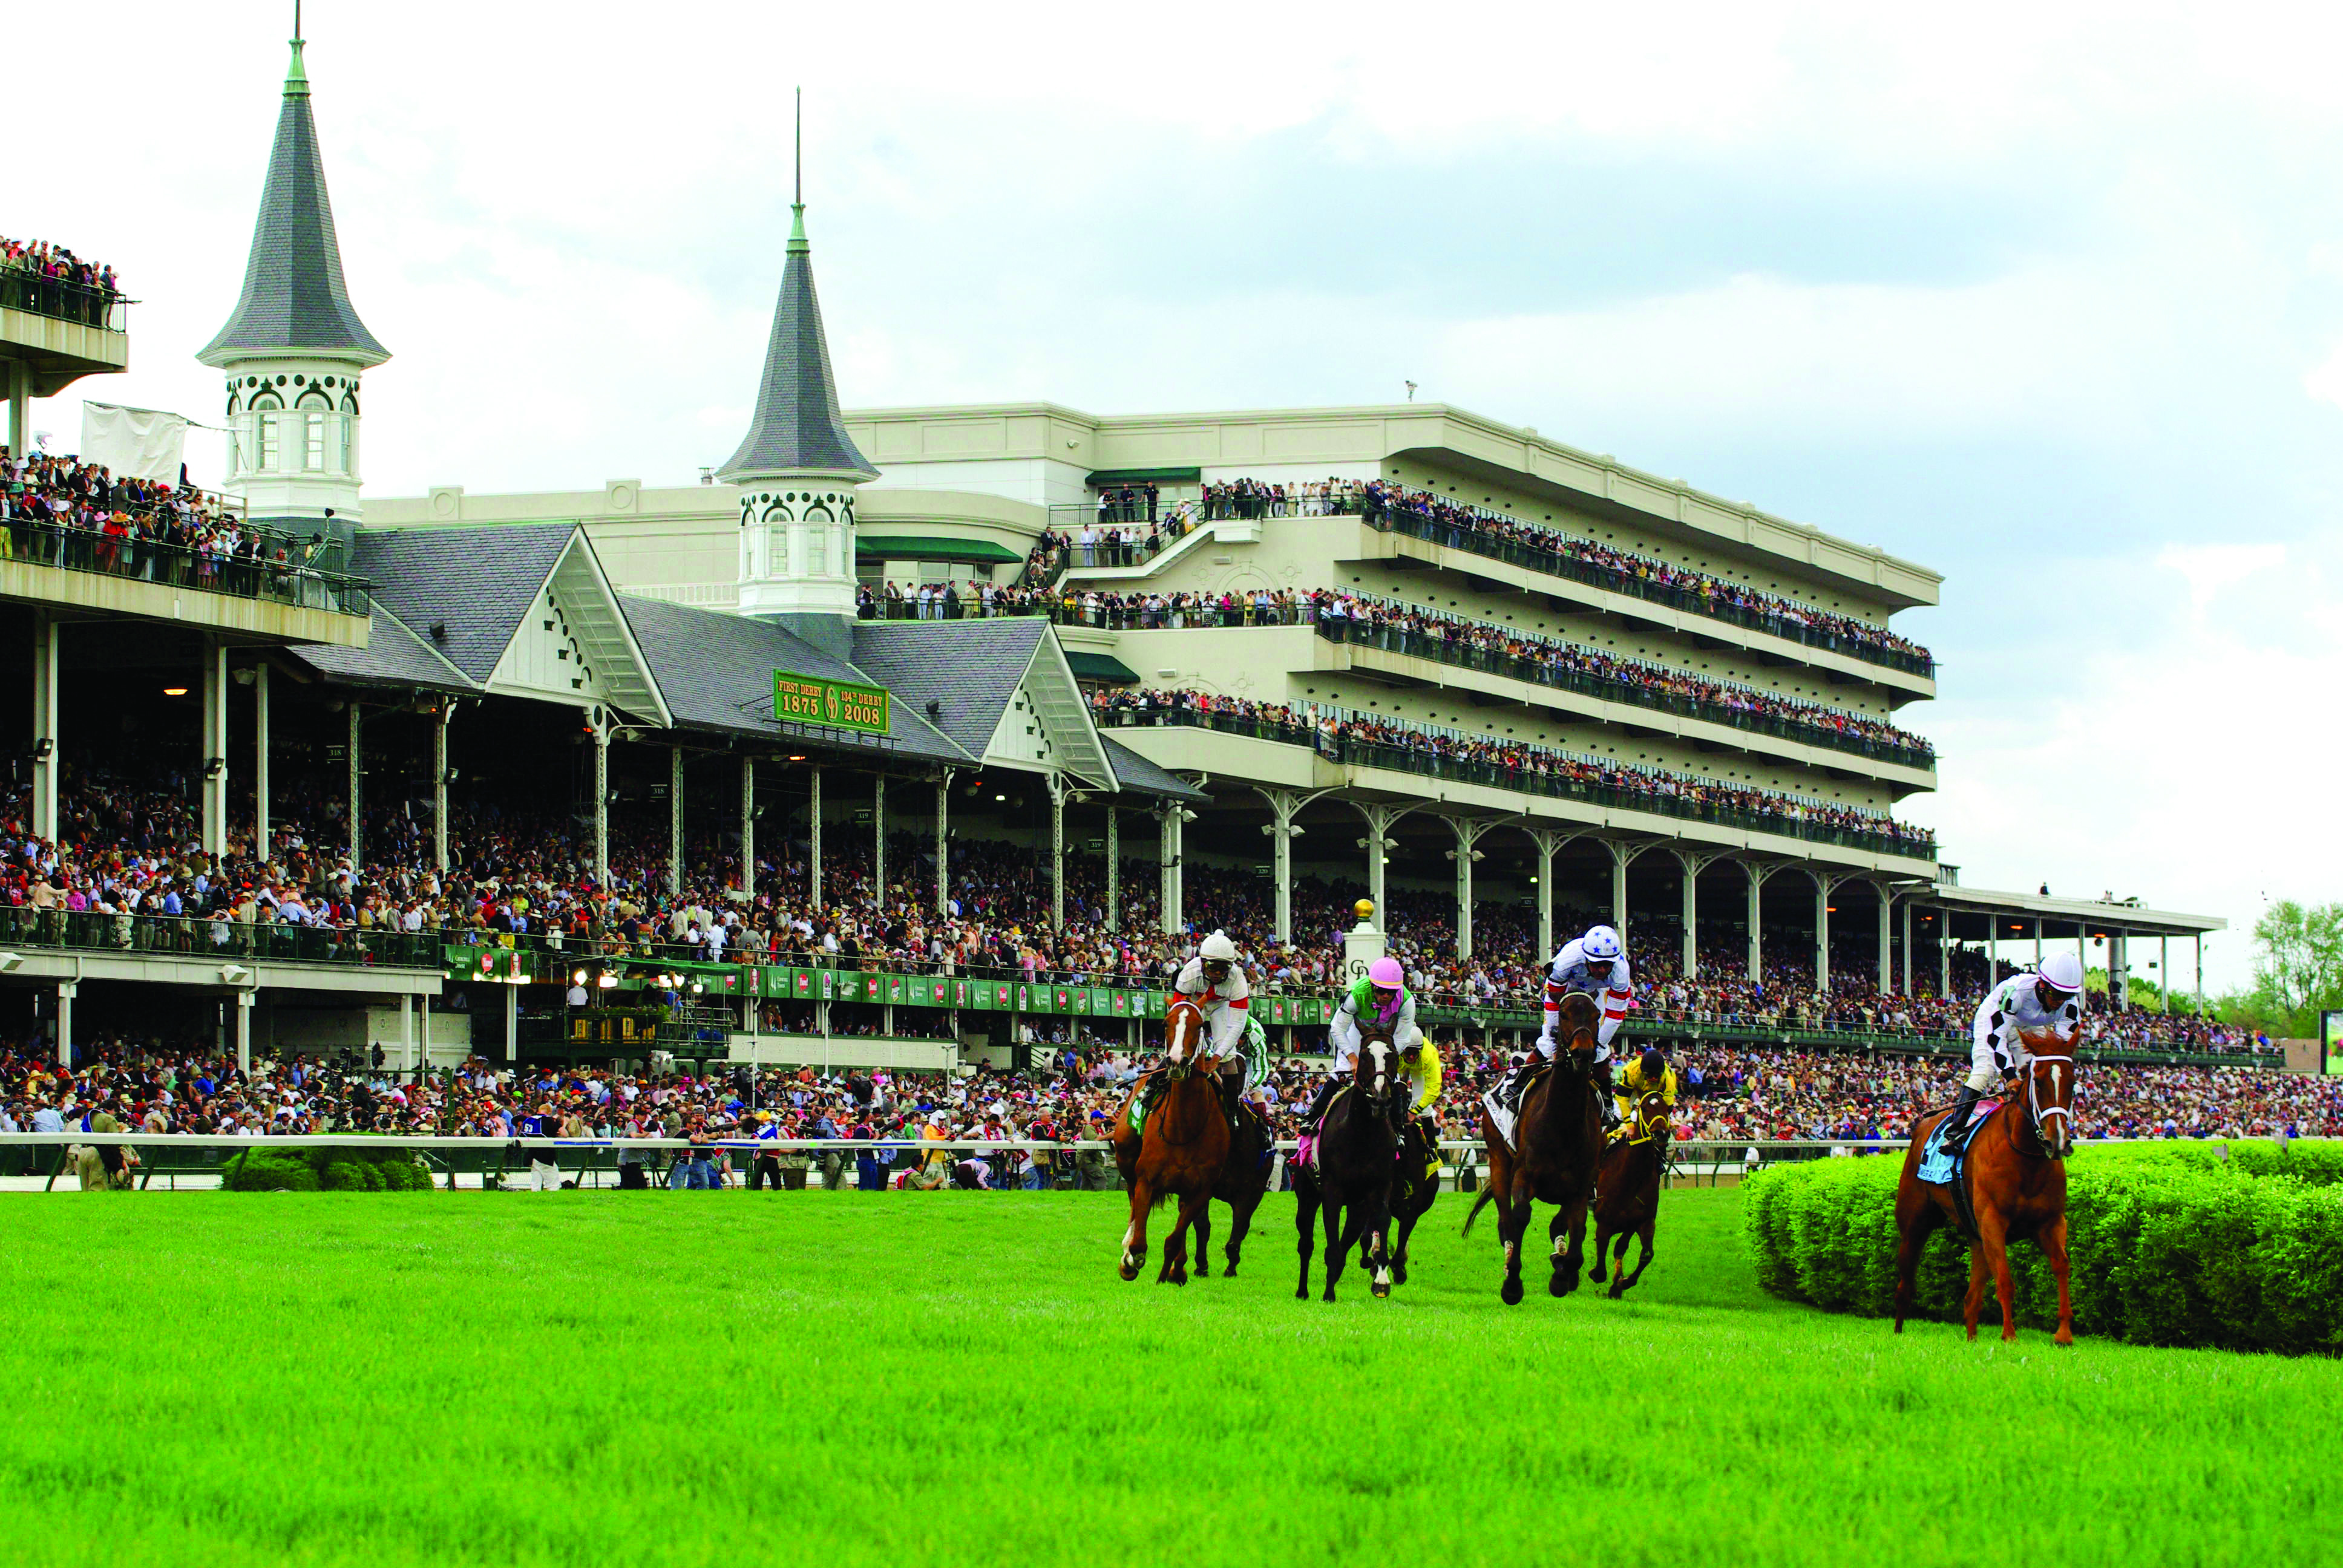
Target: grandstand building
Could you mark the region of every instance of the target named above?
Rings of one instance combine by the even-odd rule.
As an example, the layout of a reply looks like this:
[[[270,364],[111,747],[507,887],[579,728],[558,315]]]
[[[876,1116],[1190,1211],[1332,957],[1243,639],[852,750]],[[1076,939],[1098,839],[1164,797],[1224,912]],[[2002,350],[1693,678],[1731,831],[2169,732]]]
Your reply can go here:
[[[1073,899],[1115,923],[1139,863],[1166,932],[1220,923],[1187,889],[1195,869],[1265,884],[1276,944],[1338,942],[1353,897],[1419,910],[1460,960],[1481,960],[1493,927],[1543,954],[1581,920],[1604,916],[1687,978],[1726,949],[1755,980],[1770,953],[1805,954],[1818,988],[1856,969],[1881,995],[1948,990],[1956,945],[2077,940],[2124,996],[2129,938],[2197,937],[2223,922],[2137,905],[1964,890],[1927,834],[1899,823],[1897,803],[1936,785],[1935,751],[1910,726],[1937,672],[1891,621],[1939,595],[1928,568],[1457,408],[1433,405],[1102,417],[1049,404],[842,410],[798,204],[750,427],[702,482],[663,487],[627,477],[554,494],[362,496],[363,378],[388,357],[348,296],[299,41],[295,42],[242,293],[200,360],[222,372],[228,490],[245,530],[277,546],[251,568],[32,540],[0,562],[0,600],[24,628],[32,832],[62,839],[60,779],[132,752],[185,777],[208,855],[267,861],[287,813],[335,822],[354,876],[385,843],[423,844],[439,871],[493,856],[458,838],[451,793],[567,807],[580,863],[603,890],[625,879],[613,841],[660,844],[667,889],[682,889],[704,843],[745,903],[784,869],[821,907],[825,847],[868,849],[884,888],[890,836],[912,832],[938,909],[952,900],[955,843],[1011,842],[1049,866],[1057,922]],[[454,1056],[473,1046],[519,1052],[525,1009],[561,1015],[574,959],[518,945],[464,950],[409,933],[270,935],[123,914],[79,922],[0,916],[0,974],[53,988],[65,1016],[85,981],[175,986],[214,1000],[240,1046],[355,1041]],[[0,307],[15,441],[25,392],[128,363],[126,332]],[[965,997],[924,986],[902,1003],[952,1010],[960,1040],[872,1058],[926,1067],[1010,1032]],[[752,1052],[762,979],[708,967],[704,983],[738,997]],[[1485,1022],[1502,1014],[1492,991],[1452,999]],[[640,965],[599,963],[613,986],[639,984]],[[877,717],[838,722],[840,696]]]

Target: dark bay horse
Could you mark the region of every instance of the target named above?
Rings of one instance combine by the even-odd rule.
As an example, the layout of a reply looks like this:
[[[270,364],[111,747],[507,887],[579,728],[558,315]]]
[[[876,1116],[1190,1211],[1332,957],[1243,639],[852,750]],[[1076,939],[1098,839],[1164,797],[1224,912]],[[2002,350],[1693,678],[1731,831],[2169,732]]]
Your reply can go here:
[[[1434,1202],[1440,1191],[1436,1146],[1427,1144],[1416,1119],[1411,1116],[1400,1139],[1398,1161],[1391,1195],[1392,1264],[1394,1285],[1406,1284],[1409,1240],[1417,1222]]]
[[[1224,1248],[1226,1277],[1233,1277],[1239,1265],[1242,1245],[1249,1231],[1252,1219],[1267,1191],[1273,1140],[1271,1130],[1255,1107],[1240,1103],[1237,1128],[1230,1141],[1227,1156],[1212,1186],[1212,1198],[1227,1204],[1232,1211],[1232,1228]],[[1210,1277],[1211,1210],[1209,1201],[1199,1208],[1196,1223],[1196,1277]]]
[[[1209,1203],[1215,1182],[1229,1156],[1230,1134],[1211,1060],[1201,1055],[1207,1032],[1200,1008],[1192,1000],[1179,997],[1167,1007],[1164,1029],[1167,1080],[1157,1091],[1126,1172],[1131,1193],[1131,1221],[1125,1236],[1119,1272],[1125,1282],[1135,1279],[1147,1253],[1147,1216],[1157,1204],[1171,1196],[1179,1199],[1178,1218],[1167,1242],[1157,1282],[1186,1283],[1186,1234]],[[1118,1161],[1128,1135],[1128,1100],[1115,1122]]]
[[[1589,1278],[1603,1283],[1607,1265],[1613,1276],[1608,1296],[1615,1300],[1639,1281],[1653,1258],[1656,1215],[1672,1123],[1662,1092],[1651,1089],[1639,1097],[1627,1137],[1607,1148],[1600,1162],[1594,1211],[1596,1236]],[[1632,1274],[1625,1270],[1624,1258],[1630,1239],[1641,1239],[1640,1259]],[[1615,1238],[1616,1259],[1610,1259],[1609,1248]]]
[[[1294,1168],[1300,1275],[1295,1298],[1308,1300],[1314,1222],[1322,1211],[1325,1234],[1325,1279],[1322,1301],[1332,1302],[1350,1249],[1363,1242],[1361,1263],[1371,1271],[1371,1293],[1386,1298],[1393,1282],[1386,1239],[1398,1141],[1392,1124],[1392,1100],[1396,1086],[1397,1053],[1388,1029],[1363,1025],[1354,1071],[1347,1091],[1337,1095],[1326,1109],[1315,1145],[1315,1169]]]
[[[1466,1235],[1483,1205],[1497,1202],[1505,1269],[1500,1297],[1510,1306],[1523,1300],[1521,1248],[1537,1201],[1559,1205],[1548,1231],[1553,1244],[1549,1293],[1560,1298],[1576,1288],[1583,1261],[1585,1218],[1594,1191],[1601,1141],[1601,1113],[1593,1080],[1599,1008],[1593,997],[1575,992],[1562,998],[1555,1062],[1522,1095],[1513,1143],[1509,1146],[1484,1109],[1482,1130],[1491,1174],[1464,1222]]]
[[[2057,1345],[2073,1343],[2064,1160],[2072,1151],[2071,1111],[2077,1068],[2066,1046],[2045,1033],[2039,1041],[2029,1032],[2027,1045],[2055,1053],[2034,1056],[2025,1072],[2025,1093],[2007,1095],[2003,1105],[1976,1133],[1956,1171],[1976,1220],[1973,1232],[1963,1221],[1956,1186],[1922,1182],[1916,1175],[1927,1138],[1950,1111],[1933,1111],[1916,1120],[1899,1183],[1896,1210],[1898,1236],[1894,1331],[1900,1333],[1912,1305],[1916,1269],[1928,1236],[1938,1225],[1949,1225],[1970,1240],[1971,1272],[1964,1306],[1967,1338],[1975,1340],[1981,1313],[1985,1282],[1990,1272],[2002,1308],[2004,1342],[2016,1338],[2007,1246],[2023,1239],[2035,1241],[2053,1269],[2058,1292]]]

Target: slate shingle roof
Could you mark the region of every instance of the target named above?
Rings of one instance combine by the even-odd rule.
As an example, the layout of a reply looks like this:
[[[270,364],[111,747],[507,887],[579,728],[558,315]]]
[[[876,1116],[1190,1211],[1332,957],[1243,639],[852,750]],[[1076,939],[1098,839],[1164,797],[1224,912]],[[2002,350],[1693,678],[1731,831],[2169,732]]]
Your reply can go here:
[[[374,597],[476,682],[488,679],[577,530],[572,523],[493,526],[476,528],[436,528],[404,530],[361,530],[353,545],[351,571],[372,581]],[[434,622],[446,624],[446,639],[430,638],[429,628]]]
[[[892,691],[899,705],[908,704],[924,715],[930,700],[940,704],[937,726],[971,758],[982,758],[1049,623],[1041,617],[1010,617],[944,621],[857,621],[854,628],[855,663]]]
[[[357,356],[373,365],[391,357],[360,320],[347,295],[297,41],[276,133],[241,296],[226,324],[197,357],[206,364],[219,366],[243,352],[313,350]]]
[[[379,601],[371,606],[369,644],[364,648],[319,644],[290,646],[285,652],[331,679],[357,683],[459,692],[478,691],[478,685],[434,650],[424,636],[403,623]]]
[[[1124,790],[1185,801],[1204,801],[1210,799],[1207,793],[1190,785],[1108,734],[1102,731],[1101,737],[1120,788]]]
[[[741,475],[802,469],[852,472],[876,478],[877,472],[852,442],[844,427],[808,250],[800,232],[791,236],[751,426],[741,445],[717,473],[728,482]]]

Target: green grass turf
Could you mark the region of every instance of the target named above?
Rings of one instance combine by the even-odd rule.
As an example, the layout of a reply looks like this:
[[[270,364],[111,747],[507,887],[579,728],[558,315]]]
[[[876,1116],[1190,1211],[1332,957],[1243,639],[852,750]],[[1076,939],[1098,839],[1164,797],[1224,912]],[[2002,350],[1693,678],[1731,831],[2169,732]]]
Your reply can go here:
[[[1353,1271],[1338,1304],[1294,1302],[1291,1197],[1269,1200],[1240,1278],[1162,1287],[1113,1277],[1124,1202],[1117,1194],[208,1194],[5,1199],[5,1384],[15,1415],[0,1431],[0,1533],[18,1563],[2296,1563],[2329,1560],[2342,1519],[2332,1438],[2343,1403],[2343,1365],[2026,1336],[2012,1349],[1926,1322],[1906,1332],[1770,1301],[1752,1286],[1729,1191],[1669,1193],[1654,1268],[1624,1302],[1595,1292],[1501,1305],[1492,1218],[1462,1241],[1463,1201],[1444,1197],[1419,1231],[1415,1275],[1386,1302]]]

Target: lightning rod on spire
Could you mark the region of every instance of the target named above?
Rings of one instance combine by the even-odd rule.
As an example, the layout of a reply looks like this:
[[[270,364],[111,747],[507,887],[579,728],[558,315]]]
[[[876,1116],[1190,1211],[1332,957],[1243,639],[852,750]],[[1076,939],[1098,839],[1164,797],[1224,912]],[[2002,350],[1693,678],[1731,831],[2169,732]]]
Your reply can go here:
[[[795,178],[793,204],[802,206],[802,86],[795,88],[796,98],[794,151]],[[297,7],[300,0],[296,0]]]

